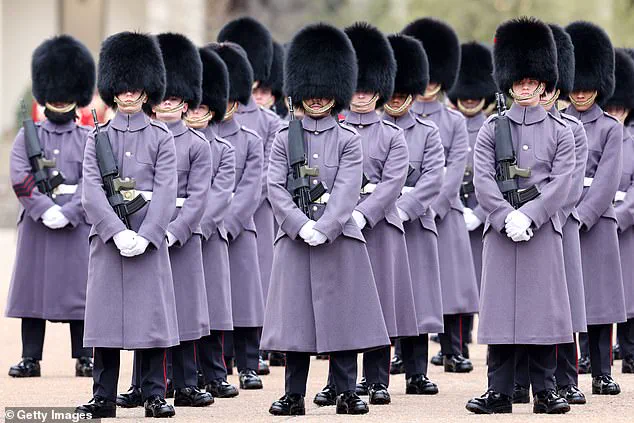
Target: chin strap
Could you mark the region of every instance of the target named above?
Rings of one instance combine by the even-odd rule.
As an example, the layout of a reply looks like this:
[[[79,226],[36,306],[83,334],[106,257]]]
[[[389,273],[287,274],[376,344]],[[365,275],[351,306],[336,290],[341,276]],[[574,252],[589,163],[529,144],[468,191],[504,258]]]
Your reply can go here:
[[[183,119],[188,126],[195,127],[193,126],[199,127],[203,125],[214,117],[214,113],[210,110],[206,114],[202,116],[197,118],[194,118],[190,117],[187,113],[183,118]]]
[[[393,108],[387,103],[386,102],[383,106],[384,109],[389,115],[398,117],[399,116],[409,107],[413,100],[413,98],[411,94],[410,94],[401,106],[397,108]]]
[[[163,108],[158,105],[154,107],[154,112],[157,113],[174,113],[182,110],[185,106],[185,101],[183,100],[182,102],[172,108]]]
[[[460,99],[457,100],[457,105],[456,105],[459,111],[466,116],[473,116],[480,112],[484,107],[485,103],[485,99],[483,97],[480,102],[475,106],[470,108],[464,105]]]
[[[512,88],[508,90],[510,95],[517,103],[517,101],[521,101],[528,100],[535,97],[536,96],[540,96],[544,93],[545,89],[545,87],[544,83],[540,83],[537,87],[532,93],[525,96],[519,95],[514,92]]]
[[[147,95],[144,91],[137,99],[131,102],[126,102],[122,100],[120,100],[117,95],[114,97],[114,101],[118,106],[125,107],[133,107],[137,106],[146,100],[147,100]]]
[[[441,84],[438,84],[436,88],[432,91],[428,92],[427,91],[423,94],[423,98],[428,98],[432,97],[436,95],[440,92],[442,87]]]
[[[238,102],[236,101],[234,101],[230,109],[228,109],[225,113],[224,118],[223,116],[223,121],[230,120],[233,116],[238,106]]]
[[[558,88],[556,91],[550,99],[544,101],[540,100],[540,103],[545,109],[550,110],[554,104],[558,99],[560,94],[560,90]]]
[[[62,107],[56,107],[47,101],[44,106],[49,110],[56,113],[63,114],[67,113],[73,110],[77,105],[77,103],[75,102],[70,103],[66,106]]]
[[[351,103],[353,106],[361,108],[364,107],[368,106],[373,103],[377,101],[379,96],[378,93],[375,93],[373,97],[368,101],[364,103]]]
[[[335,104],[335,100],[333,99],[330,101],[324,106],[318,109],[313,109],[310,107],[308,105],[304,100],[302,100],[302,104],[306,115],[310,116],[311,117],[318,117],[323,115],[330,111],[334,106]]]
[[[573,97],[572,95],[569,95],[569,99],[573,106],[578,107],[583,107],[592,104],[595,100],[599,92],[595,90],[591,96],[585,101],[581,102],[577,102]]]

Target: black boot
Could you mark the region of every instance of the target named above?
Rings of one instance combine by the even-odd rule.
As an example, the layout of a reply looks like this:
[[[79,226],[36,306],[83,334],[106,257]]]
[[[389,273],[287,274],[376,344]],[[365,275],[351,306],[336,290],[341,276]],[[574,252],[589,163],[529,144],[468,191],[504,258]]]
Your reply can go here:
[[[470,360],[466,359],[460,355],[449,355],[443,356],[444,370],[445,372],[456,373],[468,373],[473,370],[473,366]]]
[[[614,361],[622,359],[621,348],[619,344],[618,343],[613,346],[613,351],[612,349],[613,355],[613,359]]]
[[[515,404],[526,404],[530,403],[530,399],[529,388],[525,387],[521,385],[515,384],[513,392],[513,397],[512,402]]]
[[[630,357],[629,357],[622,359],[622,373],[634,373],[634,358]]]
[[[331,406],[336,404],[337,395],[334,386],[327,385],[327,386],[317,393],[313,401],[316,404],[320,406]]]
[[[154,395],[147,399],[144,404],[145,412],[145,417],[164,418],[168,417],[172,417],[175,415],[175,411],[173,407],[166,402],[165,399],[157,395]]]
[[[601,375],[592,379],[592,393],[602,395],[616,395],[621,393],[620,386],[619,386],[610,375]]]
[[[539,392],[534,396],[533,405],[533,413],[538,414],[563,414],[570,411],[570,407],[567,401],[552,390],[545,390],[540,392]]]
[[[93,367],[93,362],[91,357],[81,357],[76,360],[76,364],[75,369],[76,370],[75,375],[77,377],[92,377]]]
[[[240,389],[250,390],[261,389],[263,388],[262,380],[258,376],[255,370],[249,369],[240,372],[239,377],[240,385]]]
[[[400,356],[396,355],[394,355],[390,363],[390,368],[389,373],[393,375],[397,374],[401,374],[405,373],[405,368],[404,363]]]
[[[581,356],[578,361],[578,373],[581,374],[590,374],[592,369],[591,366],[590,358],[587,356]]]
[[[92,419],[103,418],[112,418],[116,417],[116,403],[99,396],[95,396],[86,404],[79,406],[75,408],[75,413],[80,414],[86,415],[90,414]]]
[[[570,404],[575,404],[579,405],[586,404],[586,400],[585,396],[579,388],[575,385],[569,385],[558,388],[558,394],[565,399]]]
[[[269,366],[266,362],[262,357],[260,357],[258,363],[257,375],[266,375],[270,374],[270,370]]]
[[[278,416],[305,415],[305,409],[304,396],[297,394],[286,394],[278,400],[273,402],[269,410],[270,414]]]
[[[437,385],[429,380],[426,375],[421,374],[410,377],[406,382],[406,394],[425,395],[433,395],[438,394],[438,389]]]
[[[197,387],[202,390],[203,389],[205,388],[205,384],[204,373],[203,375],[202,371],[198,370],[197,373]]]
[[[39,360],[29,357],[24,357],[17,365],[11,366],[8,375],[12,377],[20,378],[27,377],[41,377],[41,372]]]
[[[224,379],[217,379],[212,381],[205,386],[205,390],[210,393],[213,397],[218,398],[230,398],[235,397],[239,395],[238,389],[234,386],[230,384]]]
[[[325,354],[317,354],[316,357],[317,360],[329,360],[329,355]]]
[[[354,391],[348,391],[341,394],[337,397],[336,404],[336,414],[351,414],[355,415],[360,414],[365,414],[369,412],[369,408],[367,404],[362,400],[359,397]]]
[[[369,400],[370,404],[375,405],[385,405],[390,404],[391,398],[386,385],[382,384],[373,384],[368,388],[369,394]]]
[[[462,347],[462,356],[467,359],[471,358],[470,357],[469,352],[469,348],[467,343],[465,342],[463,342]]]
[[[357,395],[368,395],[368,386],[365,378],[362,378],[360,382],[356,384],[356,386],[355,391]]]
[[[275,367],[279,366],[280,367],[284,367],[286,363],[284,354],[279,352],[270,352],[269,357],[269,365]]]
[[[483,396],[470,399],[466,405],[467,410],[476,414],[493,414],[512,413],[512,401],[510,396],[492,391],[487,391]]]
[[[438,353],[433,356],[432,357],[430,361],[431,361],[431,364],[438,366],[442,366],[443,364],[443,356],[442,351],[438,351]]]
[[[126,393],[121,394],[117,395],[116,401],[116,405],[125,408],[133,408],[142,406],[143,404],[142,392],[141,389],[133,385],[132,385]]]
[[[214,403],[214,399],[211,393],[200,391],[197,387],[190,386],[192,387],[181,388],[175,390],[174,401],[174,405],[178,406],[201,407],[208,406]]]

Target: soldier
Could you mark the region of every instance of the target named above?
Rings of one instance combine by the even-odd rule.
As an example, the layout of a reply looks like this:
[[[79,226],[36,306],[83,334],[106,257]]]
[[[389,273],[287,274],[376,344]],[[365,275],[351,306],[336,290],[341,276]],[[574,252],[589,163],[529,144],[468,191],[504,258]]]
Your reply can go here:
[[[283,76],[284,54],[284,46],[273,40],[273,58],[270,73],[268,79],[260,81],[256,88],[253,89],[252,94],[254,100],[260,107],[274,111],[282,118],[289,111],[285,107],[282,111],[275,110],[281,99],[282,103],[285,99],[283,93]]]
[[[240,104],[247,105],[251,99],[251,88],[253,84],[253,73],[245,52],[239,45],[229,42],[224,43],[212,43],[208,46],[217,53],[225,63],[228,70],[230,83],[229,104],[222,121],[211,126],[214,132],[231,143],[235,150],[235,162],[236,174],[232,200],[223,222],[228,233],[233,321],[233,334],[236,362],[240,375],[240,389],[262,389],[262,380],[258,377],[260,329],[263,325],[264,313],[264,300],[260,275],[257,270],[258,256],[254,215],[260,204],[261,186],[261,175],[263,163],[263,149],[262,140],[255,131],[243,126],[233,117]]]
[[[350,103],[357,80],[357,67],[354,49],[344,32],[326,24],[313,24],[302,29],[294,37],[289,48],[285,72],[285,87],[295,106],[303,105],[306,115],[297,125],[300,136],[289,140],[289,130],[280,131],[274,141],[268,175],[268,188],[276,219],[280,227],[276,240],[271,283],[263,330],[262,345],[266,350],[286,352],[286,376],[285,395],[273,403],[268,412],[275,415],[305,415],[304,399],[311,354],[329,353],[331,373],[337,395],[336,414],[363,414],[368,412],[368,405],[355,394],[357,352],[387,346],[389,342],[364,237],[352,216],[358,198],[363,172],[361,139],[353,129],[338,123],[335,115]],[[307,210],[301,210],[294,201],[295,193],[289,183],[289,148],[304,149],[308,167],[318,169],[318,175],[307,176],[309,186],[318,186],[320,182],[328,189],[329,198],[306,204]]]
[[[77,108],[86,106],[91,102],[95,84],[95,63],[88,49],[77,40],[67,35],[61,35],[45,41],[33,53],[31,67],[33,96],[39,104],[45,107],[44,113],[47,119],[37,124],[33,139],[35,150],[41,150],[42,157],[55,160],[54,169],[43,168],[43,175],[36,174],[30,156],[35,153],[27,149],[24,128],[19,132],[13,144],[10,160],[10,175],[12,186],[20,204],[16,257],[7,302],[6,317],[22,318],[22,361],[10,368],[9,375],[13,377],[40,377],[40,362],[42,357],[46,320],[70,323],[72,357],[76,359],[75,376],[92,376],[92,351],[82,345],[88,264],[88,248],[86,241],[90,229],[81,202],[83,148],[89,129],[75,124]],[[45,187],[50,179],[59,173],[66,179],[51,192],[46,192]],[[42,175],[47,181],[38,181]]]
[[[225,332],[233,329],[230,270],[228,250],[228,236],[224,224],[224,217],[230,204],[235,182],[235,155],[233,146],[227,141],[217,136],[209,122],[220,123],[225,115],[229,90],[229,78],[226,65],[213,50],[202,48],[199,52],[203,66],[202,99],[200,106],[194,109],[189,109],[184,119],[188,126],[197,129],[204,134],[210,144],[212,152],[211,187],[208,198],[208,203],[201,222],[203,238],[202,248],[204,271],[206,283],[210,326],[210,333],[199,340],[197,344],[197,362],[202,373],[206,391],[218,398],[230,398],[238,395],[238,389],[227,382],[227,370],[223,357],[223,341]]]
[[[477,284],[479,292],[482,269],[482,228],[486,217],[475,196],[473,184],[473,151],[478,131],[488,116],[483,112],[486,105],[493,102],[497,88],[492,76],[493,67],[491,51],[486,45],[476,42],[469,42],[461,45],[460,71],[456,82],[448,96],[452,103],[465,117],[469,140],[467,164],[465,168],[460,194],[464,207],[463,215],[466,227],[469,232],[469,236]],[[462,353],[465,358],[469,358],[468,344],[471,340],[471,334],[473,326],[473,315],[464,315],[462,319]]]
[[[513,97],[514,102],[510,110],[503,115],[489,118],[479,131],[474,154],[474,182],[478,202],[486,214],[483,244],[483,267],[478,342],[489,345],[488,364],[488,389],[485,394],[469,401],[465,407],[473,413],[511,413],[516,350],[527,349],[530,377],[534,394],[533,413],[566,413],[571,407],[555,390],[556,344],[572,342],[572,326],[563,258],[562,225],[559,212],[566,202],[575,165],[573,135],[566,122],[547,112],[539,103],[541,94],[554,91],[557,81],[557,52],[551,29],[536,18],[518,18],[503,23],[496,29],[494,51],[494,77],[499,88]],[[509,153],[498,161],[503,149]],[[499,179],[499,175],[511,175],[505,179]],[[512,176],[514,170],[523,176]],[[518,188],[508,187],[516,183]]]
[[[622,166],[623,126],[616,118],[604,112],[601,108],[614,92],[614,52],[610,39],[603,29],[589,22],[577,21],[565,27],[573,42],[575,54],[575,74],[573,90],[569,96],[571,104],[565,111],[582,122],[586,131],[588,144],[588,158],[585,173],[583,194],[577,206],[580,223],[580,237],[585,295],[593,394],[620,394],[620,387],[611,376],[612,323],[625,322],[626,315],[623,284],[618,245],[617,224],[613,201],[619,184]]]
[[[388,39],[394,52],[397,68],[393,97],[384,105],[384,118],[402,128],[407,142],[410,165],[405,186],[396,204],[398,214],[403,222],[409,260],[419,336],[400,339],[402,361],[406,376],[406,394],[438,394],[438,386],[427,378],[428,345],[428,333],[443,331],[443,309],[439,265],[436,224],[428,209],[439,192],[442,176],[443,152],[438,127],[430,121],[426,121],[410,112],[415,94],[424,91],[429,80],[429,71],[427,57],[421,43],[412,37],[392,34]]]
[[[418,39],[425,49],[429,60],[430,74],[430,81],[424,93],[418,93],[412,108],[413,113],[434,122],[439,128],[445,154],[445,171],[440,193],[433,201],[430,212],[437,222],[438,244],[443,305],[444,332],[439,337],[445,372],[470,372],[473,368],[472,362],[462,356],[461,328],[463,324],[462,317],[472,315],[478,311],[478,291],[468,232],[465,226],[463,214],[463,206],[459,198],[459,193],[467,161],[469,144],[468,135],[465,119],[461,114],[445,106],[440,100],[443,93],[449,91],[456,81],[460,59],[460,47],[458,39],[453,29],[443,22],[430,18],[422,18],[411,23],[403,29],[403,33]]]
[[[629,125],[624,127],[623,142],[623,168],[615,200],[615,212],[619,229],[619,244],[624,290],[626,305],[627,321],[617,325],[617,334],[622,356],[622,373],[634,373],[634,271],[632,259],[634,254],[634,143],[631,128],[631,111],[634,107],[634,62],[626,49],[615,49],[615,92],[606,103],[605,108],[606,112],[618,118],[620,122]]]
[[[95,133],[89,135],[84,156],[84,179],[82,201],[89,221],[93,223],[90,235],[90,252],[84,345],[94,348],[93,398],[89,403],[76,408],[77,413],[91,413],[93,418],[116,416],[115,402],[121,349],[137,350],[146,417],[167,417],[175,415],[173,407],[165,402],[164,356],[167,348],[178,344],[179,338],[175,296],[165,231],[174,213],[177,189],[177,160],[173,136],[164,124],[150,119],[141,109],[144,103],[154,106],[159,104],[165,92],[165,69],[158,43],[150,36],[138,33],[122,32],[109,37],[103,42],[100,54],[98,86],[100,95],[107,105],[117,110],[114,118],[99,131],[109,139],[114,157],[96,156]],[[116,199],[106,197],[100,170],[107,159],[116,161],[121,182],[135,182],[134,190],[114,189],[124,199],[134,198],[135,190],[151,192],[151,201],[135,213],[121,218],[111,205]]]

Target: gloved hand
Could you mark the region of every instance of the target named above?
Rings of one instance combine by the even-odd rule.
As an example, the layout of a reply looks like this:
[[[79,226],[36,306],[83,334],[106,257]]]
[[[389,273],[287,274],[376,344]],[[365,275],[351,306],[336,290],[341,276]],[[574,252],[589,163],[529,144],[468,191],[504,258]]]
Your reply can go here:
[[[518,210],[513,210],[515,211],[510,212],[505,219],[505,229],[509,237],[523,233],[527,231],[530,227],[532,223],[531,219],[523,213]]]
[[[175,235],[168,231],[166,232],[168,247],[169,247],[173,246],[178,240]]]
[[[58,213],[60,213],[61,208],[59,205],[55,204],[49,208],[43,213],[41,217],[42,221],[43,224],[52,229],[56,229],[51,227],[51,224],[59,218]]]
[[[132,248],[125,250],[121,250],[120,253],[123,256],[127,257],[131,257],[139,255],[144,253],[149,245],[149,241],[143,237],[137,234],[135,238],[136,243]]]
[[[317,230],[313,229],[312,231],[313,233],[310,239],[304,240],[311,246],[318,246],[326,242],[327,240],[327,236]]]
[[[410,217],[407,212],[397,207],[397,210],[399,217],[402,221],[406,221],[410,220]]]
[[[137,234],[134,231],[126,229],[126,230],[120,232],[114,235],[113,238],[115,244],[120,251],[128,250],[134,247],[136,242],[136,238]]]
[[[528,241],[533,236],[533,232],[530,228],[525,231],[520,233],[514,234],[513,236],[506,234],[515,242]]]
[[[306,241],[312,237],[314,229],[313,228],[316,222],[313,220],[309,220],[309,221],[305,223],[302,227],[299,232],[299,236],[304,240]]]
[[[464,213],[463,215],[466,227],[468,231],[472,231],[479,227],[482,223],[482,222],[469,207],[464,209]]]
[[[364,215],[360,212],[356,210],[355,209],[352,213],[352,217],[359,228],[359,229],[363,229],[366,225],[367,221]]]
[[[56,209],[46,217],[50,218],[42,221],[44,224],[51,229],[58,229],[64,227],[70,223],[66,217],[61,211]]]
[[[402,194],[408,193],[412,191],[415,187],[410,187],[404,186],[401,191]]]
[[[615,202],[617,202],[624,201],[626,197],[627,193],[623,191],[617,191],[615,195]]]

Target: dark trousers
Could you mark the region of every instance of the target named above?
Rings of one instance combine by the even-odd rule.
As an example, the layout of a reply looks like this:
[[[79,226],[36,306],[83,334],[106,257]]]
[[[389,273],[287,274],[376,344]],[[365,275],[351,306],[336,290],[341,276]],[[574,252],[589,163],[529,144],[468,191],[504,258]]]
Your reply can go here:
[[[465,314],[460,317],[462,317],[462,323],[461,327],[462,331],[462,345],[468,344],[472,343],[472,334],[474,323],[474,314]]]
[[[599,325],[588,325],[588,340],[590,356],[590,360],[592,369],[592,377],[595,377],[603,375],[611,375],[612,347],[612,324],[603,324]]]
[[[198,366],[204,376],[205,383],[209,383],[214,380],[227,380],[227,372],[223,356],[223,331],[216,331],[212,330],[209,335],[204,337],[197,341],[197,360]]]
[[[143,398],[147,398],[157,395],[161,397],[165,396],[166,383],[165,348],[150,348],[136,351],[137,356],[135,360],[140,367],[137,371],[137,378],[140,373],[140,382]],[[102,397],[112,401],[116,401],[118,378],[119,380],[120,358],[120,349],[112,348],[105,348],[95,347],[94,352],[93,385],[93,395]]]
[[[406,372],[406,379],[416,375],[426,375],[428,362],[428,334],[422,334],[415,337],[408,337],[400,339],[401,349],[401,355]]]
[[[225,361],[230,358],[234,358],[234,346],[233,331],[226,331],[224,332],[223,343],[223,352],[225,359]]]
[[[556,349],[555,345],[524,345],[505,344],[501,345],[490,345],[488,352],[488,379],[489,389],[512,397],[515,380],[516,369],[518,361],[516,355],[522,354],[522,349],[525,349],[528,359],[528,374],[530,383],[533,387],[533,393],[535,394],[547,389],[555,390]]]
[[[33,318],[22,318],[21,325],[21,332],[23,349],[22,353],[22,357],[31,357],[37,360],[42,360],[44,342],[45,334],[46,320]],[[84,320],[69,320],[70,329],[72,358],[88,357],[92,357],[92,349],[83,347]]]
[[[195,341],[181,341],[179,345],[170,348],[172,355],[172,378],[174,389],[180,389],[188,387],[197,387],[197,381],[196,348]]]
[[[569,385],[578,385],[577,349],[576,342],[572,343],[562,344],[556,345],[556,362],[555,379],[557,387],[563,387]],[[515,384],[528,388],[531,384],[531,380],[529,374],[529,357],[527,348],[517,348],[515,355],[516,364],[515,371]]]
[[[233,336],[236,364],[237,367],[240,372],[247,370],[257,370],[259,366],[259,354],[260,328],[256,327],[234,327]]]
[[[458,314],[443,316],[444,324],[444,333],[439,333],[438,335],[443,356],[461,355],[462,351],[462,315]]]
[[[617,337],[619,344],[621,348],[622,357],[625,359],[634,359],[634,318],[630,318],[625,322],[617,324]]]
[[[390,350],[390,346],[386,346],[365,352],[363,355],[363,370],[364,376],[368,385],[369,386],[376,383],[384,384],[386,387],[389,386]]]
[[[334,386],[337,393],[341,393],[355,390],[357,373],[357,353],[352,351],[329,352],[329,379],[328,384]],[[285,389],[286,393],[291,393],[305,395],[306,391],[306,385],[310,364],[310,354],[301,352],[286,352]]]
[[[579,345],[580,353],[581,357],[589,357],[590,353],[589,346],[588,332],[580,332],[579,335]]]
[[[399,339],[398,339],[394,341],[394,355],[402,358],[401,340]]]

